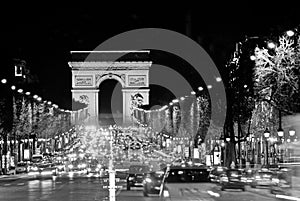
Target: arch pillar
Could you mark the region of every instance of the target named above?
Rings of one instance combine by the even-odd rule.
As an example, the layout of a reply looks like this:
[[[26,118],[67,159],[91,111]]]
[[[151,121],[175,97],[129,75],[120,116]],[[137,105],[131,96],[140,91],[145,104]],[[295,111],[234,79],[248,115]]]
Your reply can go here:
[[[75,89],[71,90],[72,94],[72,98],[76,101],[82,102],[88,105],[88,114],[92,117],[98,118],[98,114],[99,106],[98,99],[99,89],[89,88],[91,89]]]
[[[132,99],[135,95],[139,94],[143,97],[142,100],[142,105],[146,105],[149,104],[149,93],[150,89],[134,89],[124,88],[122,89],[123,97],[123,124],[125,125],[129,125],[133,123],[134,123],[132,115],[132,109],[133,99]]]

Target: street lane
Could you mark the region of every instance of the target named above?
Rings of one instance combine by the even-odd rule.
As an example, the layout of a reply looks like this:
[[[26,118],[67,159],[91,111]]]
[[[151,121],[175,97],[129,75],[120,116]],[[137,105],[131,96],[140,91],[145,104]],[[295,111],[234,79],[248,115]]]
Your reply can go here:
[[[56,177],[35,178],[26,174],[22,175],[17,175],[4,178],[0,178],[0,201],[42,201],[46,200],[50,201],[55,200],[71,201],[75,200],[82,201],[94,200],[105,201],[109,201],[109,197],[108,189],[103,187],[108,185],[107,179],[96,177],[89,177],[86,175],[77,175],[73,177],[70,177],[66,174]],[[212,194],[211,200],[222,201],[230,201],[234,200],[243,201],[256,201],[265,200],[270,201],[277,200],[274,195],[270,194],[269,189],[254,189],[247,187],[245,192],[238,190],[232,190],[228,189],[225,191],[221,191],[219,186],[218,186],[213,183],[209,193]],[[156,195],[152,195],[144,198],[142,188],[139,187],[133,188],[130,191],[126,190],[126,182],[122,180],[116,183],[117,186],[123,186],[116,191],[116,201],[158,201],[161,199]]]
[[[18,201],[47,200],[58,200],[71,201],[76,200],[80,201],[93,200],[103,200],[107,199],[108,193],[107,189],[103,189],[103,183],[102,179],[96,178],[79,177],[75,177],[71,178],[66,176],[61,176],[63,177],[36,179],[29,177],[24,177],[17,179],[0,179],[0,200],[7,201]]]

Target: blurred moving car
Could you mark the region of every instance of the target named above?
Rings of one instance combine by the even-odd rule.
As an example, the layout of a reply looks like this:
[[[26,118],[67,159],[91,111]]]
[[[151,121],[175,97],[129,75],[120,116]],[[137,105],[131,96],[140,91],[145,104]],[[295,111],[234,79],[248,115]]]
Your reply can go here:
[[[25,173],[29,172],[28,171],[28,167],[29,169],[28,163],[24,162],[18,162],[15,168],[15,170],[16,174]]]
[[[279,194],[279,193],[284,195],[288,195],[290,194],[289,189],[293,188],[292,187],[292,176],[291,170],[285,169],[280,169],[282,170],[278,171],[274,174],[273,175],[273,179],[272,179],[274,183],[271,187],[270,192],[273,194]]]
[[[227,169],[226,167],[219,166],[217,167],[213,167],[209,174],[210,181],[212,182],[219,183],[220,181],[220,177],[223,173],[224,175]]]
[[[266,169],[262,170],[260,170],[255,173],[253,179],[253,180],[250,185],[253,189],[254,188],[261,186],[270,187],[275,184],[276,178],[276,173],[273,172]]]
[[[223,191],[226,189],[240,189],[243,191],[245,191],[246,179],[243,174],[241,170],[237,169],[227,169],[224,174],[220,175],[220,180],[221,190]]]
[[[143,184],[143,194],[144,196],[148,196],[150,194],[159,194],[162,181],[163,177],[165,172],[163,171],[158,171],[154,172],[148,173],[144,179]]]
[[[252,181],[253,182],[255,175],[255,174],[257,170],[255,169],[249,169],[247,170],[246,170],[244,174],[246,178],[246,183],[247,185],[251,185]]]
[[[53,164],[55,165],[57,172],[57,174],[60,174],[66,171],[66,167],[64,163],[62,162],[57,162]]]
[[[130,190],[132,186],[133,187],[143,187],[143,181],[146,174],[150,172],[150,170],[149,166],[145,165],[131,165],[129,168],[128,175],[126,179],[127,183],[127,190]]]
[[[55,164],[47,163],[41,163],[37,164],[30,166],[28,174],[30,175],[39,176],[53,176],[57,175],[58,171],[57,170],[57,166],[56,168]]]
[[[28,171],[28,175],[39,175],[40,173],[40,171],[37,164],[32,164],[31,166],[30,164]]]
[[[87,174],[100,174],[101,166],[102,168],[101,164],[89,164],[87,168]]]
[[[161,189],[159,193],[161,200],[212,200],[211,195],[208,193],[211,188],[211,184],[209,178],[209,170],[205,167],[175,166],[171,166],[166,168],[167,169],[163,179]]]
[[[50,163],[51,164],[39,164],[38,166],[40,175],[43,176],[57,175],[57,169],[55,165]]]

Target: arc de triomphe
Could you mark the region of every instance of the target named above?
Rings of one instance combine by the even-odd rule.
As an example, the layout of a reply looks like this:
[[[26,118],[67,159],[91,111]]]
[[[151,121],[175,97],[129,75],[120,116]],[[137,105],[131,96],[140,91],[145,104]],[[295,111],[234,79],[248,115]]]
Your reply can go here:
[[[123,124],[127,125],[132,123],[132,107],[137,104],[145,105],[149,104],[149,69],[153,63],[150,60],[150,51],[71,51],[71,60],[68,64],[72,72],[72,98],[77,101],[86,103],[88,106],[88,112],[90,116],[98,119],[99,111],[99,94],[101,97],[101,90],[99,93],[99,87],[102,82],[108,79],[115,79],[122,85],[123,105]]]

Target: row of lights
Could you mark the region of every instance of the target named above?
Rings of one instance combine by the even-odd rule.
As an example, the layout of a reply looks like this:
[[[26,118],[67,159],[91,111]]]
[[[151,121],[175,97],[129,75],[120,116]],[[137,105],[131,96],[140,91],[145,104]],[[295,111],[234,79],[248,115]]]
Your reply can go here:
[[[270,41],[267,43],[267,47],[270,49],[274,49],[276,46],[276,44],[274,42]],[[289,37],[291,37],[295,35],[295,32],[293,30],[289,30],[284,33]],[[256,56],[252,55],[250,56],[250,60],[255,61],[256,60]]]
[[[17,90],[16,86],[14,85],[12,85],[11,88],[11,90],[15,91],[16,89],[17,91],[17,92],[21,94],[25,92],[24,91],[23,89],[19,89]],[[52,105],[53,107],[57,109],[59,108],[57,104],[52,104],[52,102],[50,101],[46,101],[46,100],[43,102],[49,104],[47,105]],[[37,95],[33,95],[32,97],[36,100],[40,102],[42,101],[42,98]],[[2,79],[1,82],[3,84],[7,84],[7,79]],[[61,112],[65,112],[69,113],[72,111],[61,109],[60,110]],[[31,94],[32,93],[28,91],[24,93],[26,94],[24,95],[30,96]]]

